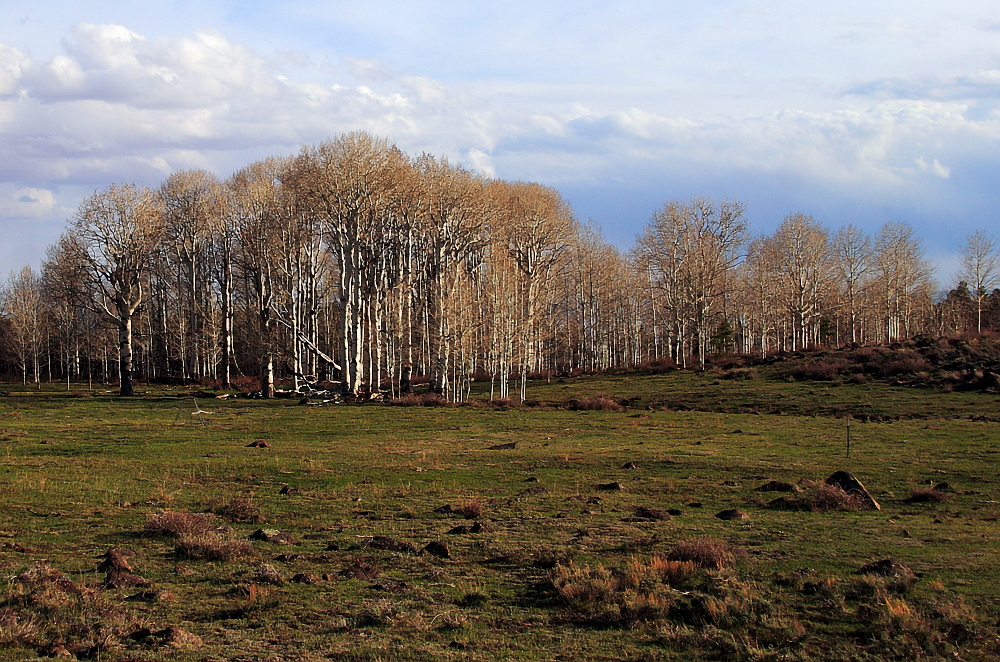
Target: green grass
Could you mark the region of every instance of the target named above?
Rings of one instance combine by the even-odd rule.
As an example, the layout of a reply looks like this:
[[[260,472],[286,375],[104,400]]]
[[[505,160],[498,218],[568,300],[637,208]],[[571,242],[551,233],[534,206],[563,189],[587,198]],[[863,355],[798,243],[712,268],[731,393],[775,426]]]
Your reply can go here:
[[[1000,424],[969,419],[998,410],[996,394],[944,393],[875,385],[822,385],[763,379],[736,383],[690,372],[648,376],[583,377],[530,385],[530,398],[550,405],[599,393],[632,400],[627,413],[535,408],[404,408],[375,405],[303,407],[293,401],[197,401],[209,414],[193,417],[194,401],[181,390],[143,389],[137,398],[75,397],[52,386],[36,391],[8,385],[0,403],[0,562],[6,580],[0,620],[0,660],[33,659],[41,646],[109,644],[100,659],[199,660],[618,659],[911,659],[920,650],[929,658],[994,659],[1000,580],[993,570],[1000,547],[998,517]],[[734,567],[697,577],[688,596],[643,582],[627,598],[657,594],[671,606],[646,617],[622,617],[622,593],[585,606],[560,597],[550,581],[553,564],[625,570],[631,562],[668,554],[677,542],[706,535],[740,550]],[[205,561],[178,557],[173,539],[142,534],[147,514],[162,509],[207,512],[238,498],[249,499],[266,523],[226,523],[242,539],[259,528],[279,528],[297,541],[288,545],[254,541],[256,559]],[[854,471],[882,503],[882,512],[784,512],[765,507],[772,497],[753,489],[769,480],[821,480],[839,468]],[[142,589],[100,589],[99,557],[111,547],[131,550],[134,571],[174,597],[150,603],[123,599]],[[45,560],[85,591],[55,601],[16,576]],[[923,576],[912,588],[858,578],[860,566],[889,556]],[[452,559],[389,552],[356,546],[376,534],[423,546],[434,540],[447,542]],[[480,501],[489,532],[447,536],[449,528],[473,522],[433,509]],[[201,637],[202,645],[187,649],[151,637],[137,642],[121,636],[145,626],[156,632],[174,624]],[[945,503],[906,503],[911,490],[943,482],[955,488]],[[685,514],[665,522],[629,522],[636,506],[682,509]],[[343,579],[337,574],[359,559],[380,570],[374,580]],[[852,457],[845,454],[846,413],[884,416],[887,422],[852,422]],[[730,507],[747,511],[750,522],[720,522],[714,514]],[[280,585],[261,583],[259,566],[270,563],[287,581]],[[32,621],[33,633],[14,637],[11,612]],[[331,577],[313,585],[289,581],[297,572]],[[597,484],[621,482],[622,491],[598,491]],[[515,450],[487,450],[490,445],[518,442]],[[246,447],[265,439],[271,448]],[[546,493],[524,493],[539,484]]]

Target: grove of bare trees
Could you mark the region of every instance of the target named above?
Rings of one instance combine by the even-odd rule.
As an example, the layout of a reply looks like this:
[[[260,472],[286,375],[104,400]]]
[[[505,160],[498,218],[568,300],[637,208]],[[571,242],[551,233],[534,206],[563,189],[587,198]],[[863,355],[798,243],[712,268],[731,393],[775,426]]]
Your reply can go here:
[[[961,280],[944,296],[938,295],[920,241],[905,223],[886,223],[873,237],[852,225],[833,232],[808,215],[791,213],[771,235],[751,236],[743,203],[705,199],[666,202],[627,254],[608,244],[593,224],[581,224],[556,190],[538,184],[490,179],[431,155],[407,156],[388,140],[352,132],[301,150],[299,155],[255,161],[224,181],[205,171],[178,171],[155,189],[117,183],[86,198],[36,275],[29,267],[11,275],[2,291],[0,362],[21,381],[94,379],[119,385],[121,395],[131,395],[134,381],[233,383],[272,397],[280,379],[294,387],[329,379],[348,395],[381,391],[406,395],[418,379],[450,400],[465,400],[474,380],[489,381],[491,398],[526,397],[529,377],[653,364],[705,367],[712,355],[738,353],[759,355],[822,345],[889,342],[910,336],[1000,330],[1000,260],[994,239],[982,231],[971,234],[962,248]]]

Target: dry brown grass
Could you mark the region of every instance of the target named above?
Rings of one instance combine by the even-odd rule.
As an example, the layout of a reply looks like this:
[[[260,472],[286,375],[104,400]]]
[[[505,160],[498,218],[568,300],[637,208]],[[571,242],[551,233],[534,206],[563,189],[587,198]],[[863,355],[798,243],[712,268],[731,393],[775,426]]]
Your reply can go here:
[[[212,531],[198,534],[184,534],[179,537],[175,546],[175,552],[181,557],[214,561],[229,561],[237,559],[252,557],[255,553],[252,543],[248,541],[232,538]]]
[[[214,530],[217,526],[217,520],[215,515],[207,513],[194,513],[187,511],[179,511],[161,510],[148,514],[143,532],[149,535],[162,535],[175,537],[188,536],[195,536],[207,533]]]
[[[266,521],[266,517],[251,497],[241,497],[236,497],[224,502],[219,502],[211,504],[211,511],[216,514],[231,522],[238,523],[260,524]]]
[[[678,542],[666,558],[672,561],[689,562],[706,569],[722,570],[731,565],[735,557],[734,551],[726,542],[706,536]]]

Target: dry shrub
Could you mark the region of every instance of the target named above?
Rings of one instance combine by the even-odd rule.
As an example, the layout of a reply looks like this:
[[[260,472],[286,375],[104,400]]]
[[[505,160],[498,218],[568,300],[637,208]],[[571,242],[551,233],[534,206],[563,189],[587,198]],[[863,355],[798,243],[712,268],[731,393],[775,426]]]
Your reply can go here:
[[[40,629],[38,622],[33,614],[21,614],[11,608],[0,608],[0,645],[21,644],[27,644],[34,640]]]
[[[211,504],[210,508],[212,512],[220,516],[233,523],[240,523],[259,524],[265,522],[266,518],[260,509],[250,497],[235,497],[225,502]]]
[[[910,493],[910,497],[906,500],[910,503],[942,503],[947,501],[949,495],[946,492],[932,488],[913,488]]]
[[[606,411],[623,412],[627,409],[612,398],[601,395],[596,396],[592,396],[577,400],[575,399],[568,402],[566,406],[568,410],[577,411]]]
[[[652,578],[656,581],[677,588],[687,584],[698,575],[701,568],[697,563],[687,560],[675,560],[659,556],[655,556],[646,563],[634,558],[629,564],[627,570],[627,577],[632,586],[638,586],[645,580]]]
[[[733,563],[735,555],[733,550],[726,542],[709,537],[700,537],[695,539],[678,542],[666,558],[673,561],[689,562],[706,569],[722,570]]]
[[[911,375],[930,370],[932,366],[927,360],[918,354],[915,354],[907,356],[903,356],[880,367],[879,372],[881,377],[893,377],[903,375]]]
[[[232,379],[232,386],[241,392],[246,393],[253,393],[261,390],[260,381],[257,377],[241,375]]]
[[[130,633],[143,626],[144,622],[121,604],[120,597],[113,593],[74,583],[58,571],[43,562],[17,576],[17,590],[8,595],[4,607],[0,609],[0,644],[29,645],[38,648],[46,648],[69,641],[77,644],[80,650],[92,655],[116,646]]]
[[[850,364],[846,359],[840,358],[834,358],[822,361],[810,361],[791,368],[788,372],[789,375],[797,379],[814,380],[823,380],[827,381],[832,380],[849,368]]]
[[[862,509],[861,498],[856,495],[850,494],[838,486],[825,484],[820,485],[810,499],[810,508],[816,512],[826,512],[839,510],[848,511],[857,511]]]
[[[760,378],[760,375],[757,369],[752,367],[737,367],[726,370],[724,370],[718,375],[722,378],[731,380],[744,381],[756,380]]]
[[[237,539],[212,531],[198,534],[186,534],[179,537],[175,546],[175,551],[179,556],[192,559],[228,561],[241,558],[251,557],[255,554],[253,546],[249,541]]]
[[[410,394],[389,400],[388,404],[395,406],[412,407],[444,407],[452,405],[444,396],[431,392],[422,394]]]
[[[591,623],[608,625],[661,620],[670,617],[680,595],[677,587],[689,584],[702,575],[702,569],[695,563],[655,557],[648,561],[633,559],[624,571],[599,565],[594,566],[558,565],[551,571],[550,580],[557,593],[578,616]]]
[[[213,531],[216,527],[217,523],[215,515],[207,513],[194,513],[187,511],[178,511],[160,510],[147,515],[143,533],[150,535],[162,535],[175,537],[188,536],[195,536]]]
[[[456,510],[457,513],[462,515],[466,519],[479,519],[485,514],[485,506],[481,500],[471,500],[459,506]]]

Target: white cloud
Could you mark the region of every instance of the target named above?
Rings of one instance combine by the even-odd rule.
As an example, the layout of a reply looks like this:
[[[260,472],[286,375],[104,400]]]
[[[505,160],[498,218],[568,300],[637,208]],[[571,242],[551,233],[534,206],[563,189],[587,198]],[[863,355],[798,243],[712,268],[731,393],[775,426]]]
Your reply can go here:
[[[56,207],[56,198],[51,190],[29,187],[17,187],[8,183],[0,183],[0,218],[5,217],[23,220],[48,220],[51,216]]]

